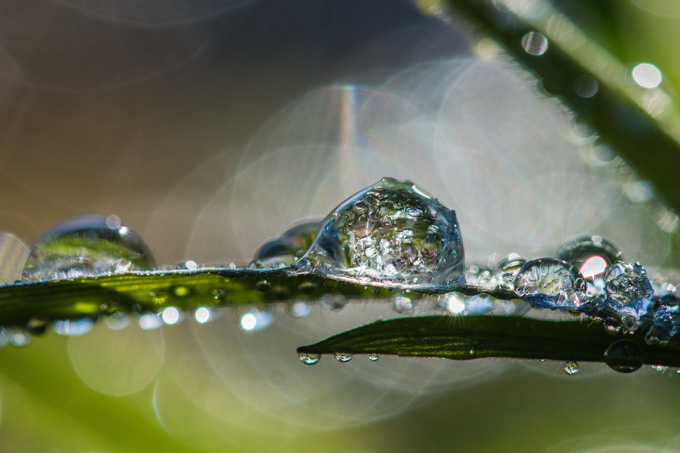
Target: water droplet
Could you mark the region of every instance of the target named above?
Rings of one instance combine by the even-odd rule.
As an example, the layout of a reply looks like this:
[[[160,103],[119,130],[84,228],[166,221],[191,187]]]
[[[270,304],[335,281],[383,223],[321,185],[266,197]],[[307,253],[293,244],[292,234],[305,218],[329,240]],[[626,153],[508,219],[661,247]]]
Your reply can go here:
[[[352,353],[346,352],[335,352],[334,357],[335,355],[335,358],[338,362],[345,363],[351,360],[353,356]]]
[[[316,219],[302,222],[288,229],[278,238],[268,241],[256,252],[254,260],[260,262],[262,267],[280,268],[290,265],[303,255],[310,247],[317,235],[321,225],[320,220]]]
[[[171,306],[164,309],[161,313],[161,318],[165,324],[172,325],[176,324],[182,320],[181,312],[175,307]]]
[[[573,309],[580,308],[585,302],[586,282],[578,270],[572,264],[552,258],[542,258],[526,262],[515,277],[514,284],[515,292],[523,299],[535,306],[543,308],[550,308]]]
[[[393,305],[394,309],[397,313],[401,313],[410,312],[414,310],[416,302],[407,297],[401,295],[397,295],[393,297]]]
[[[678,332],[670,307],[661,304],[654,313],[653,318],[653,323],[645,337],[645,342],[648,344],[655,344],[664,345],[668,343]]]
[[[653,295],[653,289],[645,270],[639,263],[631,264],[618,262],[607,268],[604,278],[606,294],[611,305],[621,313],[638,319],[645,314],[646,314]]]
[[[47,328],[48,324],[47,319],[42,317],[32,317],[26,324],[26,330],[33,335],[39,335],[44,334]]]
[[[301,362],[307,365],[313,365],[319,362],[321,358],[319,354],[313,353],[299,353],[299,358]]]
[[[345,296],[337,294],[324,294],[321,298],[321,303],[324,308],[330,310],[335,311],[339,311],[343,309],[346,303],[346,299]]]
[[[372,354],[369,354],[368,358],[370,361],[374,361],[374,362],[379,360],[379,354],[375,353],[370,353]]]
[[[296,318],[301,318],[306,316],[310,313],[312,308],[311,305],[303,301],[297,301],[292,303],[288,305],[290,315]]]
[[[113,330],[121,330],[125,328],[129,325],[130,320],[130,316],[126,313],[121,312],[117,312],[112,314],[105,317],[104,321],[109,328]]]
[[[56,334],[66,336],[79,336],[91,331],[94,326],[93,320],[89,318],[83,318],[79,319],[56,320],[52,324],[52,329]]]
[[[164,323],[162,319],[156,314],[152,313],[147,313],[140,316],[139,321],[139,325],[141,329],[146,330],[153,330],[161,327]]]
[[[524,49],[528,54],[536,56],[540,56],[544,54],[548,49],[548,40],[543,34],[536,32],[532,31],[525,34],[522,38],[521,42]]]
[[[307,254],[292,266],[299,270],[346,278],[353,280],[364,279],[382,284],[417,285],[439,286],[447,289],[462,285],[465,281],[463,244],[455,213],[441,204],[409,181],[400,181],[390,178],[383,178],[380,182],[358,193],[343,203],[326,218],[318,235]]]
[[[15,236],[9,233],[0,232],[0,285],[10,284],[20,279],[22,270],[29,254],[29,249],[24,243]]]
[[[127,272],[135,270],[150,270],[156,266],[150,251],[138,235],[114,216],[103,216],[91,215],[67,219],[52,226],[37,239],[32,247],[23,272],[23,278],[27,280],[43,280],[73,278],[111,273]]]
[[[176,267],[177,269],[190,270],[195,270],[199,268],[198,264],[196,261],[192,260],[188,260],[178,264]]]
[[[16,347],[22,347],[26,346],[30,344],[32,340],[32,336],[27,332],[21,329],[17,329],[7,328],[6,333],[9,344],[10,344]]]
[[[659,365],[651,365],[651,369],[660,373],[661,373],[665,372],[668,368],[667,366]]]
[[[262,311],[255,309],[251,309],[240,318],[240,324],[242,329],[246,331],[260,331],[265,329],[273,323],[274,319],[274,315],[268,311]]]
[[[313,293],[317,290],[318,286],[315,282],[309,281],[304,281],[306,282],[302,282],[298,287],[298,289],[302,294],[306,294],[308,295]]]
[[[150,297],[152,302],[156,305],[162,305],[166,303],[168,299],[168,294],[166,290],[162,289],[157,289],[159,290],[152,291],[149,293],[149,297]]]
[[[590,278],[604,273],[607,267],[615,263],[624,259],[622,252],[613,244],[600,236],[594,235],[586,235],[574,239],[564,244],[557,253],[557,258],[561,260],[569,262],[577,268],[585,278]]]
[[[195,310],[194,315],[195,320],[200,324],[203,324],[208,322],[212,320],[212,311],[210,308],[206,307],[200,307]]]
[[[255,285],[256,289],[262,292],[266,292],[270,290],[271,286],[271,283],[267,280],[260,280],[262,281],[258,281]]]
[[[605,331],[611,335],[617,335],[621,333],[622,328],[620,323],[616,320],[611,319],[607,319],[604,323]]]
[[[569,361],[564,364],[563,370],[564,370],[566,374],[571,375],[577,374],[579,370],[579,366],[577,362],[573,361]]]
[[[514,286],[514,280],[517,274],[526,261],[516,254],[510,254],[508,257],[500,261],[497,266],[497,270],[493,278],[494,283],[501,288],[512,290]]]
[[[210,291],[211,299],[217,303],[225,302],[226,298],[226,290],[223,288],[215,288]]]
[[[467,284],[479,287],[484,288],[492,289],[496,284],[493,278],[494,277],[490,269],[480,267],[476,265],[470,265],[466,271],[466,280]]]
[[[605,362],[612,370],[622,373],[630,373],[638,370],[644,364],[644,354],[640,346],[635,342],[628,340],[618,340],[610,345],[605,352],[604,357]]]

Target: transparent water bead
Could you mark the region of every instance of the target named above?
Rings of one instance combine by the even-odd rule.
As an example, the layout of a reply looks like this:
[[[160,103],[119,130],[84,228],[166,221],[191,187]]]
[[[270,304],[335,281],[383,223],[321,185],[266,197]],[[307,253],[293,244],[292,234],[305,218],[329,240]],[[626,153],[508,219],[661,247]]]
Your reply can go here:
[[[579,369],[579,364],[573,361],[569,361],[564,364],[563,369],[564,370],[566,374],[571,375],[578,373]]]
[[[268,268],[266,267],[277,268],[290,265],[304,255],[305,252],[309,249],[317,235],[321,227],[321,220],[316,219],[301,222],[291,227],[283,233],[280,237],[265,242],[257,251],[254,258],[254,262],[259,262],[259,267]]]
[[[645,270],[639,263],[631,264],[622,262],[618,262],[607,268],[604,278],[606,295],[610,304],[614,306],[623,316],[638,318],[643,315],[646,314],[653,295],[653,289]]]
[[[150,251],[138,235],[115,216],[88,215],[67,219],[52,226],[36,239],[32,247],[22,275],[25,280],[43,280],[69,278],[139,270],[150,270],[156,266]]]
[[[339,351],[334,354],[335,358],[338,362],[345,363],[349,361],[353,358],[353,354],[352,353]]]
[[[358,193],[337,207],[326,219],[309,251],[294,267],[300,270],[345,278],[356,281],[407,286],[425,285],[442,291],[462,285],[465,281],[463,244],[455,212],[445,207],[434,198],[409,181],[400,181],[390,178],[383,178],[380,182]]]
[[[517,274],[514,281],[514,290],[522,299],[539,308],[578,309],[585,303],[586,282],[578,270],[571,264],[561,260],[550,258],[541,258],[526,262]]]
[[[605,362],[612,370],[622,373],[630,373],[639,370],[644,362],[644,354],[641,347],[635,342],[628,340],[618,340],[610,345],[605,352],[604,357]]]
[[[301,362],[307,365],[313,365],[319,362],[321,358],[319,354],[313,353],[299,353],[299,358]]]
[[[504,289],[512,290],[514,287],[514,279],[521,268],[526,262],[526,260],[521,258],[518,254],[512,253],[498,263],[493,277],[493,281],[497,287]]]
[[[609,266],[624,259],[622,252],[612,243],[597,235],[584,235],[576,238],[564,244],[557,253],[557,258],[570,263],[576,267],[586,280],[587,284],[587,292],[588,296],[595,296],[604,294],[605,288],[604,273]]]

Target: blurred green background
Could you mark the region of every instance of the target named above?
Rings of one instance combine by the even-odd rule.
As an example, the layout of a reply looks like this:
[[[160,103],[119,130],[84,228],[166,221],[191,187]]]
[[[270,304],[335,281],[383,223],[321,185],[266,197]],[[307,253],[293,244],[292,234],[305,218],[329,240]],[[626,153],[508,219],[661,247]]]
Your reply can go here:
[[[0,227],[28,243],[50,224],[69,216],[92,213],[116,214],[141,234],[164,265],[191,258],[200,263],[247,263],[259,245],[302,218],[324,215],[343,199],[384,176],[411,178],[458,212],[469,262],[485,263],[496,254],[550,255],[569,237],[588,232],[602,234],[620,245],[628,259],[652,268],[674,263],[677,218],[653,200],[648,187],[571,120],[565,108],[541,94],[536,82],[509,59],[485,49],[464,19],[441,17],[439,2],[220,0],[185,1],[27,0],[0,2]],[[238,313],[226,312],[212,324],[198,325],[190,320],[158,330],[142,330],[134,323],[118,331],[103,323],[84,336],[69,338],[50,333],[26,347],[0,349],[0,452],[246,451],[327,452],[440,451],[679,451],[677,428],[680,378],[673,369],[621,375],[597,366],[585,366],[576,376],[566,376],[559,365],[490,360],[465,363],[387,358],[371,363],[358,357],[343,365],[327,359],[310,368],[298,362],[294,349],[377,318],[395,316],[387,307],[356,303],[336,313],[317,308],[306,318],[294,319],[278,306],[275,323],[263,332],[241,332]],[[662,86],[674,100],[679,84],[680,5],[671,0],[553,2],[631,68],[642,61],[655,64],[663,74]]]

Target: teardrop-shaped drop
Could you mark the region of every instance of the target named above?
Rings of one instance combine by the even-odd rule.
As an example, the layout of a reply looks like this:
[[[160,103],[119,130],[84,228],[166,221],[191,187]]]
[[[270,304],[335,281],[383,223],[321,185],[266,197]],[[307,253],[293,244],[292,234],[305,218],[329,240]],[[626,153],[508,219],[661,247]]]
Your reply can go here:
[[[390,178],[383,178],[380,182],[358,193],[337,207],[324,221],[319,233],[307,254],[293,266],[298,270],[349,279],[353,281],[372,282],[387,285],[415,286],[426,285],[437,290],[449,290],[464,284],[464,253],[461,235],[455,212],[444,206],[410,181],[400,181]]]
[[[129,227],[121,222],[117,216],[88,215],[67,219],[52,226],[37,238],[32,247],[22,275],[25,280],[42,280],[71,278],[140,270],[150,270],[156,266],[150,251],[138,235]]]

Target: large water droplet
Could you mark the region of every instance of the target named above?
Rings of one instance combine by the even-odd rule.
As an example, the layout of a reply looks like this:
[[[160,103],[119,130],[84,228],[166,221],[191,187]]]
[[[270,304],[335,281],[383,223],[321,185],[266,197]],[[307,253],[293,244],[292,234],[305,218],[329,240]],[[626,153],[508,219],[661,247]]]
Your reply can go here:
[[[558,252],[557,258],[572,264],[578,269],[585,278],[589,278],[604,273],[607,267],[619,261],[624,261],[622,252],[614,245],[600,236],[594,235],[587,235],[579,237],[568,242],[563,245]]]
[[[526,262],[517,274],[514,281],[515,292],[526,301],[537,307],[546,308],[576,309],[581,307],[585,302],[586,282],[578,270],[572,264],[552,258],[542,258]]]
[[[462,240],[455,212],[447,208],[409,181],[400,181],[390,178],[383,178],[380,182],[358,193],[343,203],[326,218],[319,233],[307,254],[293,266],[299,270],[346,278],[350,280],[407,286],[427,285],[444,291],[464,284],[464,253]]]
[[[573,361],[569,361],[564,364],[563,370],[564,370],[566,374],[571,375],[577,374],[579,370],[579,366],[577,362]]]
[[[299,353],[299,358],[301,362],[307,365],[313,365],[319,362],[320,360],[320,355],[315,353]]]
[[[639,369],[644,364],[644,354],[640,346],[635,342],[628,340],[619,340],[610,345],[605,352],[604,357],[604,361],[609,367],[615,371],[623,373],[630,373]]]
[[[605,289],[608,300],[622,315],[631,316],[637,319],[646,314],[653,295],[653,289],[645,270],[639,263],[629,264],[622,262],[618,262],[607,268],[605,275]]]
[[[32,247],[24,268],[23,277],[28,280],[41,280],[71,278],[137,270],[149,270],[155,268],[155,263],[149,250],[138,235],[125,225],[115,216],[88,215],[67,219],[52,226],[37,239]]]

